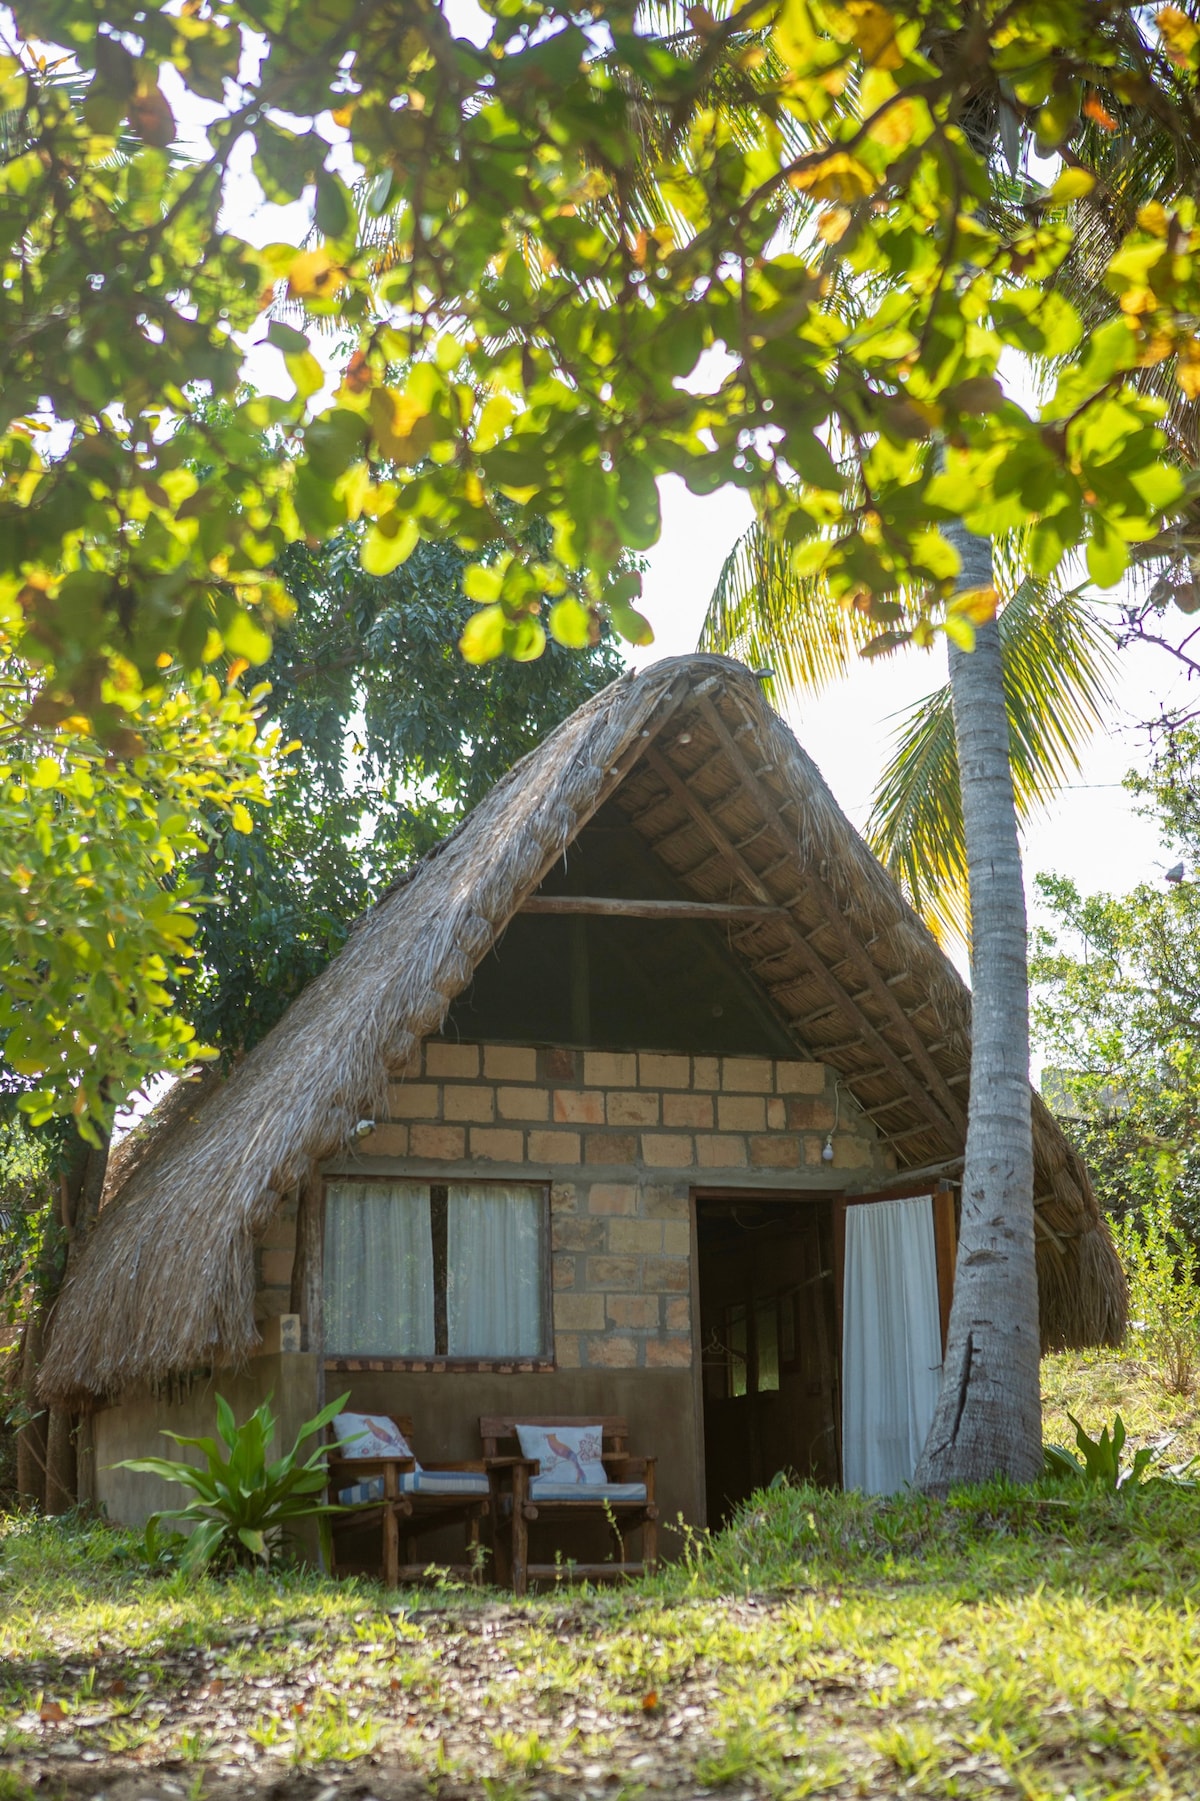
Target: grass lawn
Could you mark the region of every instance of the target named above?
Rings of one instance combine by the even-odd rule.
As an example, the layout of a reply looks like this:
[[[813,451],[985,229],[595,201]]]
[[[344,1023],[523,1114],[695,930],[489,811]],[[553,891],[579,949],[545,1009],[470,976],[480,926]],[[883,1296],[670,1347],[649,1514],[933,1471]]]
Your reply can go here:
[[[1200,1617],[1196,1608],[1200,1494],[1163,1490],[1113,1497],[991,1488],[940,1506],[911,1496],[885,1502],[795,1488],[758,1496],[729,1531],[701,1545],[656,1580],[621,1590],[563,1588],[517,1605],[500,1593],[431,1587],[392,1595],[370,1584],[334,1585],[308,1572],[199,1581],[140,1568],[137,1541],[108,1527],[11,1519],[0,1525],[0,1797],[58,1795],[116,1801],[268,1794],[304,1801],[434,1796],[439,1801],[631,1801],[634,1796],[803,1797],[1193,1797],[1200,1793]],[[1199,1445],[1195,1409],[1160,1396],[1132,1363],[1111,1358],[1053,1359],[1046,1366],[1048,1436],[1064,1438],[1063,1405],[1096,1426],[1118,1407],[1143,1438],[1177,1432],[1176,1456]]]

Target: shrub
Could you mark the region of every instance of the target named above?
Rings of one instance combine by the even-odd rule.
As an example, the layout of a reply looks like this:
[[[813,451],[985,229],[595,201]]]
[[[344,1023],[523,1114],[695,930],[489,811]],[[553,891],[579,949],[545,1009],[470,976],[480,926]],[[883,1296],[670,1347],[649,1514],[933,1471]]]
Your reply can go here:
[[[1157,1467],[1165,1453],[1165,1447],[1140,1447],[1130,1460],[1123,1460],[1122,1451],[1126,1441],[1126,1430],[1120,1414],[1116,1414],[1111,1431],[1105,1424],[1098,1439],[1093,1439],[1073,1414],[1067,1413],[1076,1430],[1077,1455],[1060,1445],[1046,1445],[1044,1449],[1046,1471],[1048,1475],[1096,1485],[1114,1493],[1126,1487],[1137,1487],[1145,1481],[1166,1481],[1188,1489],[1196,1486],[1186,1478],[1196,1459],[1164,1470]]]
[[[129,1459],[114,1466],[159,1476],[193,1491],[195,1498],[183,1508],[158,1512],[147,1521],[146,1542],[152,1559],[157,1555],[159,1522],[169,1520],[193,1527],[180,1557],[185,1570],[202,1569],[219,1556],[229,1563],[268,1562],[291,1526],[314,1517],[322,1522],[339,1508],[320,1499],[326,1486],[325,1449],[321,1444],[302,1463],[301,1444],[319,1433],[347,1403],[348,1391],[301,1427],[291,1451],[273,1462],[267,1462],[267,1451],[276,1423],[268,1397],[243,1425],[237,1426],[231,1407],[220,1394],[216,1397],[218,1439],[163,1433],[175,1443],[199,1448],[205,1459],[205,1466],[163,1458]]]
[[[1193,1388],[1200,1359],[1200,1254],[1175,1221],[1170,1193],[1161,1192],[1128,1221],[1112,1221],[1114,1236],[1129,1279],[1133,1329],[1141,1335],[1142,1346],[1158,1380],[1169,1393],[1188,1394]]]

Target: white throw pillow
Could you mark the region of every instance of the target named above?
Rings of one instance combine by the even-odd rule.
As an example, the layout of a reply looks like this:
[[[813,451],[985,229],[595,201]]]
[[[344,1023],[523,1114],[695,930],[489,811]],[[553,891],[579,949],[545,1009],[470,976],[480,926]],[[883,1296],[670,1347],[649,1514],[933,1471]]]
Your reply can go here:
[[[516,1430],[522,1456],[540,1463],[540,1476],[556,1484],[592,1485],[606,1483],[607,1477],[601,1458],[603,1430],[599,1424],[572,1427],[518,1424]]]
[[[345,1456],[349,1459],[395,1456],[411,1457],[413,1453],[404,1435],[389,1417],[343,1412],[335,1417],[332,1423],[335,1435]]]

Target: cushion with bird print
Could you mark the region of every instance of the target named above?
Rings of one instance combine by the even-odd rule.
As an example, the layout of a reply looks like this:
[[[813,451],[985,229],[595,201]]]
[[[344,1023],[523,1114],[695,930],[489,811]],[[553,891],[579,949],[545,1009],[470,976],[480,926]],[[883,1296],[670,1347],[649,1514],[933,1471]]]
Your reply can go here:
[[[601,1458],[602,1432],[600,1424],[579,1426],[517,1424],[515,1428],[523,1457],[540,1463],[540,1477],[560,1485],[603,1485],[608,1481]]]
[[[411,1457],[413,1453],[403,1433],[390,1417],[363,1415],[343,1411],[333,1419],[333,1429],[343,1455],[349,1459],[361,1459],[385,1457]]]

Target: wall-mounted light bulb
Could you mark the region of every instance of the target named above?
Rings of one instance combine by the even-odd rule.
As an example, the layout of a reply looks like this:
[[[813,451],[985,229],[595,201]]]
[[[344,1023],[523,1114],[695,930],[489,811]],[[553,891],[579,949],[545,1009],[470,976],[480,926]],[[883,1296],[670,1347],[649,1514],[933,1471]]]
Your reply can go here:
[[[833,1161],[834,1155],[833,1140],[832,1133],[827,1135],[821,1153],[821,1158],[823,1162],[829,1163]]]

